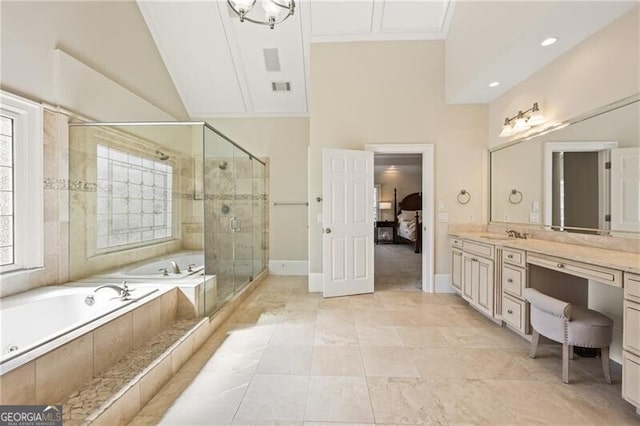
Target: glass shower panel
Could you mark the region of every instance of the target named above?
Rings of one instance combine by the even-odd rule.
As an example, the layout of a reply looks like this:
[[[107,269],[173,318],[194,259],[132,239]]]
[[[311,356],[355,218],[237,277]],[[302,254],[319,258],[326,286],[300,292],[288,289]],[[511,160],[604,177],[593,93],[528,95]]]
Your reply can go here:
[[[205,267],[207,275],[216,275],[216,290],[205,298],[206,303],[205,312],[210,315],[221,307],[234,296],[234,257],[235,197],[234,154],[236,149],[234,145],[210,129],[205,126],[204,131],[204,195],[205,233]]]
[[[236,146],[234,155],[235,171],[234,217],[232,229],[234,234],[234,281],[235,285],[234,290],[236,294],[249,283],[253,278],[253,164],[252,157]]]
[[[266,214],[267,210],[267,199],[265,173],[266,166],[255,158],[253,161],[253,224],[254,228],[253,233],[253,276],[256,277],[266,268],[267,254],[266,223],[268,219]]]

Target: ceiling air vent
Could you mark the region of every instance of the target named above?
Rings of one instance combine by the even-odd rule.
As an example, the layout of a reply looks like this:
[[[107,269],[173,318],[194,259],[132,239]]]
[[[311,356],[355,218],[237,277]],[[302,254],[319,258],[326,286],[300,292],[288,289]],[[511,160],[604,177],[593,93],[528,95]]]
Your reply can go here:
[[[268,48],[263,50],[264,58],[266,71],[273,72],[277,72],[281,71],[279,59],[278,48]]]
[[[272,91],[275,92],[290,92],[291,90],[291,83],[289,82],[272,82]]]

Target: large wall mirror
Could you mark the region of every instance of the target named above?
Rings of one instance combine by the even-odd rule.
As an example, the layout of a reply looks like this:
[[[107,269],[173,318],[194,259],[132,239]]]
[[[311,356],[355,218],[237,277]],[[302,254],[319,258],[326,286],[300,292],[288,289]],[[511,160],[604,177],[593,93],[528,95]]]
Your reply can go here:
[[[491,222],[533,225],[555,230],[605,235],[640,237],[640,96],[636,95],[566,122],[566,126],[553,131],[491,150]]]

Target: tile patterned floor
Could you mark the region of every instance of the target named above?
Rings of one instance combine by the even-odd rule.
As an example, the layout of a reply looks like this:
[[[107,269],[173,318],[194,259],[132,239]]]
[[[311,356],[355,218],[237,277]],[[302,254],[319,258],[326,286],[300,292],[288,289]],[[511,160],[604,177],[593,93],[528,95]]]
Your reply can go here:
[[[469,307],[458,296],[404,291],[382,291],[374,294],[324,300],[317,294],[308,294],[306,277],[269,277],[233,315],[223,328],[213,335],[182,369],[141,411],[131,424],[197,425],[264,424],[319,425],[328,423],[371,424],[542,424],[587,425],[640,424],[632,406],[620,397],[620,368],[613,368],[614,385],[604,384],[598,359],[576,359],[571,366],[571,385],[561,384],[560,352],[556,346],[543,346],[537,359],[527,358],[528,343],[517,335],[489,321]]]

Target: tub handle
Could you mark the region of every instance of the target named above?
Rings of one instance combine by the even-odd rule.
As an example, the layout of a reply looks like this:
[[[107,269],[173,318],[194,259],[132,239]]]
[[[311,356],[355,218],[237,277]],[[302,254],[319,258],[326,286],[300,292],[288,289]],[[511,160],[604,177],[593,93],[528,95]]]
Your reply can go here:
[[[167,268],[159,268],[158,270],[162,272],[163,272],[163,276],[167,276],[169,275],[168,270]]]
[[[193,272],[193,266],[197,266],[196,265],[195,263],[189,263],[187,266],[187,272]]]

